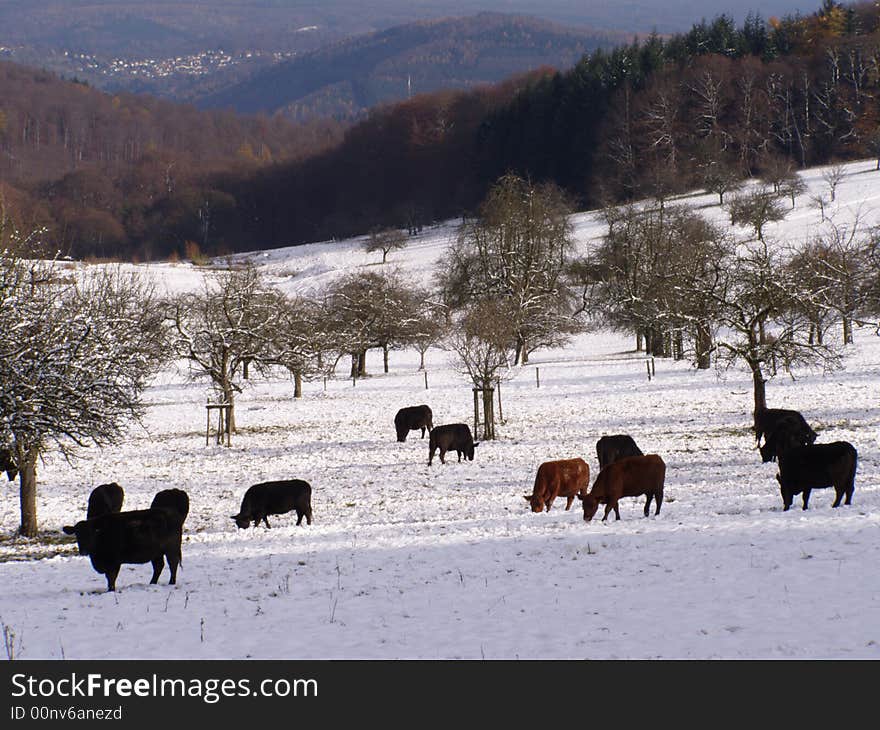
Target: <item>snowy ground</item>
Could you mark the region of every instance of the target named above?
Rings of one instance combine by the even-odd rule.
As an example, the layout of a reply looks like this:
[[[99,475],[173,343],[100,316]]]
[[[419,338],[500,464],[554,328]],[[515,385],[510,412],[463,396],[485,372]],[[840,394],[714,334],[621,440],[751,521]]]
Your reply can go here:
[[[0,622],[15,632],[22,658],[880,658],[880,336],[863,327],[847,352],[845,370],[830,374],[800,372],[796,381],[782,375],[768,384],[769,405],[800,409],[824,442],[850,440],[860,456],[853,505],[832,510],[833,489],[814,491],[809,511],[783,511],[773,464],[762,464],[750,431],[751,385],[746,372],[697,372],[682,363],[659,359],[651,382],[629,338],[605,332],[582,335],[565,350],[540,352],[502,390],[504,420],[498,441],[479,445],[474,462],[427,465],[427,444],[414,431],[405,444],[396,443],[392,421],[398,407],[428,402],[438,425],[472,418],[472,392],[439,350],[428,353],[428,390],[414,352],[393,353],[390,374],[381,374],[381,360],[370,353],[368,379],[308,383],[297,401],[289,377],[251,382],[237,403],[238,426],[231,448],[204,443],[206,384],[188,382],[183,371],[168,371],[149,389],[146,428],[132,430],[125,445],[90,452],[70,465],[52,452],[38,468],[40,526],[58,541],[14,539],[18,520],[17,483],[0,485]],[[59,529],[83,516],[91,487],[114,480],[126,489],[125,510],[146,507],[157,490],[180,486],[191,498],[178,585],[149,586],[150,566],[123,566],[114,595]],[[620,521],[584,523],[577,502],[568,513],[558,501],[549,513],[532,514],[525,503],[539,463],[581,455],[596,473],[595,441],[603,434],[629,432],[645,452],[659,453],[667,463],[666,497],[659,517],[642,518],[642,498],[623,500]],[[254,256],[287,291],[312,291],[351,267],[377,265],[353,240],[270,251]],[[230,518],[249,484],[280,478],[304,478],[313,485],[314,523],[296,528],[294,515],[270,518],[273,528],[238,530]],[[880,221],[880,175],[871,161],[853,164],[838,191],[838,220],[858,209]],[[452,224],[427,231],[405,251],[392,253],[387,264],[426,281],[454,231]],[[768,234],[798,243],[815,230],[820,216],[803,195],[786,221],[768,228]],[[185,265],[148,267],[171,289],[199,286],[201,271]],[[574,217],[581,247],[603,232],[592,213]],[[722,220],[713,195],[686,199]],[[821,186],[821,169],[804,174],[814,190]]]

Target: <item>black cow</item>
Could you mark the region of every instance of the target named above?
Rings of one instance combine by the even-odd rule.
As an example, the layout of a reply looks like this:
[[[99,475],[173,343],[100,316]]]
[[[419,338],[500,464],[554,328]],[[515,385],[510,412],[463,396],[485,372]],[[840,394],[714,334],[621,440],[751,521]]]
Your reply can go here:
[[[440,461],[445,464],[445,455],[447,451],[453,450],[457,452],[459,463],[463,454],[467,460],[473,461],[475,448],[480,442],[474,443],[468,424],[458,423],[437,426],[430,432],[429,443],[429,458],[428,465],[431,466],[435,451],[439,449]]]
[[[810,445],[816,440],[816,434],[806,423],[802,416],[798,412],[784,413],[771,422],[763,431],[764,443],[758,447],[764,463],[775,461],[781,445],[788,447],[799,445]]]
[[[4,447],[0,447],[0,471],[5,471],[9,481],[13,481],[16,477],[18,473],[18,469],[13,457],[12,451],[9,449]]]
[[[189,499],[188,495],[184,490],[173,488],[159,491],[154,497],[151,504],[151,508],[167,509],[175,513],[179,518],[181,527],[187,516],[189,511]]]
[[[837,495],[831,507],[837,508],[845,494],[845,505],[851,504],[858,458],[857,451],[850,443],[842,441],[825,444],[798,445],[790,447],[781,447],[778,453],[779,472],[776,477],[779,483],[785,512],[791,507],[794,495],[803,493],[803,510],[807,510],[811,489],[834,487]]]
[[[252,520],[255,528],[262,520],[269,529],[267,516],[287,513],[295,509],[298,518],[296,524],[300,525],[304,516],[310,526],[312,522],[311,493],[312,489],[309,483],[303,480],[296,479],[292,480],[273,481],[255,484],[248,488],[244,495],[239,513],[232,516],[239,528],[247,528]]]
[[[139,564],[152,562],[153,573],[150,583],[156,584],[167,559],[171,574],[168,585],[176,584],[177,568],[182,561],[181,548],[182,531],[178,516],[168,509],[150,509],[107,514],[91,520],[83,520],[72,526],[63,526],[63,533],[76,535],[80,554],[89,556],[93,567],[97,572],[106,575],[108,591],[115,591],[115,582],[122,564]]]
[[[405,442],[409,431],[421,429],[421,437],[424,438],[426,428],[429,433],[433,428],[432,419],[432,412],[429,406],[425,405],[420,405],[402,408],[398,411],[395,417],[394,421],[396,432],[398,442]]]
[[[811,444],[816,440],[817,435],[809,425],[800,412],[788,409],[764,408],[756,411],[754,417],[754,429],[757,444],[761,442],[762,437],[766,438],[776,429],[778,422],[785,421],[791,424],[797,423],[803,433],[805,442]]]
[[[625,457],[632,456],[642,456],[643,452],[639,448],[631,436],[624,434],[603,436],[597,441],[596,449],[600,470],[607,465]]]
[[[87,512],[87,519],[93,519],[107,514],[120,512],[124,498],[124,492],[121,486],[114,482],[95,487],[90,494],[88,501]]]

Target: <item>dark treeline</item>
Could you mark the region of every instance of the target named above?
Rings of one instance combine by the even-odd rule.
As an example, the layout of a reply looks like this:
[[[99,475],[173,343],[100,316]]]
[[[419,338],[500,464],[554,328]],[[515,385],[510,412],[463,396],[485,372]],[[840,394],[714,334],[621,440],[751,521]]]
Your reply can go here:
[[[197,232],[213,227],[212,216],[224,194],[206,187],[208,175],[221,171],[241,177],[278,159],[292,161],[321,151],[341,141],[343,128],[333,121],[297,125],[278,117],[236,115],[229,112],[208,112],[142,95],[108,95],[79,82],[65,81],[50,73],[0,61],[0,248],[8,242],[1,237],[9,222],[24,229],[46,228],[45,240],[67,255],[149,259],[170,254],[175,248],[164,243],[170,230],[185,229],[192,234],[181,240],[201,241]]]
[[[880,7],[867,2],[843,7],[827,0],[816,14],[765,21],[752,15],[739,27],[727,16],[699,23],[687,33],[668,38],[653,36],[610,51],[594,51],[564,74],[545,68],[501,84],[464,92],[440,92],[373,109],[365,120],[343,132],[331,121],[296,127],[279,119],[204,113],[143,97],[109,96],[35,72],[0,64],[0,196],[6,216],[14,215],[22,225],[41,224],[62,251],[74,256],[114,256],[139,259],[221,254],[361,234],[377,227],[417,228],[424,223],[473,212],[494,182],[507,172],[560,185],[579,206],[593,206],[648,195],[658,197],[698,186],[722,194],[731,179],[877,154],[880,149]]]

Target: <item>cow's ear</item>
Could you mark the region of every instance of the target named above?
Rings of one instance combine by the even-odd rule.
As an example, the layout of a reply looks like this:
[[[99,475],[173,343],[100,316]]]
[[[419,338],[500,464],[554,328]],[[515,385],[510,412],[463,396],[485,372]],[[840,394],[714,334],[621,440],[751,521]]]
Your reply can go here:
[[[583,501],[584,497],[585,496],[579,493],[576,495],[579,500]]]
[[[232,520],[237,520],[239,519],[239,515],[234,515],[230,516]]]
[[[62,531],[66,534],[70,535],[71,534],[75,534],[75,528],[72,526],[66,525],[68,526],[63,526]]]
[[[532,500],[531,499],[531,495],[523,495],[525,500],[528,501]]]
[[[475,448],[479,446],[480,444],[480,442],[477,442],[473,444],[474,449]]]

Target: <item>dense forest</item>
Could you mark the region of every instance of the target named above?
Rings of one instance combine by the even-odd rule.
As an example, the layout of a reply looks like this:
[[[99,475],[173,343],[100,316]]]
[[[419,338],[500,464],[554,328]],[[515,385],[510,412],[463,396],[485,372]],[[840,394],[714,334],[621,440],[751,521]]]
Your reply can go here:
[[[4,216],[24,226],[45,226],[47,240],[71,256],[113,256],[138,259],[216,254],[286,245],[364,233],[378,226],[409,227],[473,211],[492,184],[506,172],[561,185],[580,207],[647,195],[662,196],[697,185],[722,194],[729,181],[787,166],[800,167],[877,154],[880,149],[880,10],[873,2],[842,6],[827,0],[815,14],[766,20],[750,15],[739,28],[727,15],[697,24],[689,32],[667,38],[655,36],[584,56],[570,72],[541,69],[503,83],[468,91],[443,91],[372,109],[366,120],[345,129],[330,121],[296,126],[275,117],[240,117],[166,104],[144,97],[111,96],[20,67],[0,64],[0,197]]]

